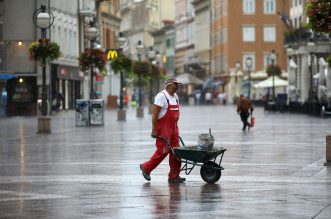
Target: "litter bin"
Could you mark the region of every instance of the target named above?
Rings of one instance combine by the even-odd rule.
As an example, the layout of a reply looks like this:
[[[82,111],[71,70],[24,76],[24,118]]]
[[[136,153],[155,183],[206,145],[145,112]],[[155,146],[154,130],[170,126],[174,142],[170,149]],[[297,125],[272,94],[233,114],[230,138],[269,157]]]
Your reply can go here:
[[[91,100],[90,101],[90,121],[90,125],[93,126],[103,126],[104,124],[104,100],[102,99],[93,99]]]
[[[76,127],[90,126],[89,125],[89,100],[79,99],[77,99],[75,105],[76,113],[76,117],[75,121]]]

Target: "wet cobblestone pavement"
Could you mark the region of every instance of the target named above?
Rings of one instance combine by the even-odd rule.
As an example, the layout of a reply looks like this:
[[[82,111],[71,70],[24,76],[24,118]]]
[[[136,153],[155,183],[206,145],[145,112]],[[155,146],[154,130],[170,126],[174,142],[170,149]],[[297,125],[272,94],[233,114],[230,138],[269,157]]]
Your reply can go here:
[[[141,119],[135,117],[135,111],[128,109],[126,122],[117,122],[117,110],[105,111],[105,127],[75,127],[74,111],[62,112],[52,117],[52,134],[46,135],[37,134],[37,117],[22,117],[0,118],[0,218],[152,218],[301,218],[310,218],[327,219],[331,218],[331,168],[323,165],[325,161],[325,136],[331,133],[331,120],[308,116],[303,114],[269,113],[260,108],[255,109],[256,125],[250,132],[242,132],[240,119],[233,106],[212,106],[190,107],[182,107],[179,127],[181,135],[187,146],[196,144],[198,135],[211,129],[216,140],[215,145],[227,147],[222,164],[225,169],[220,180],[215,184],[207,184],[201,179],[199,167],[195,167],[191,174],[186,176],[186,182],[179,185],[168,184],[167,180],[168,166],[168,158],[151,174],[151,182],[144,181],[138,164],[148,159],[154,151],[154,139],[150,138],[151,126],[151,117],[145,112],[145,117]]]

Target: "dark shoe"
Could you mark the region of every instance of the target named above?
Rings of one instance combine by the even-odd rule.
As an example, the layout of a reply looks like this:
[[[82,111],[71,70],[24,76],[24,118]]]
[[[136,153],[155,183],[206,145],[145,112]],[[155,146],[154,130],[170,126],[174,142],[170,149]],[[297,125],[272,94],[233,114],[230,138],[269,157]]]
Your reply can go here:
[[[151,179],[150,174],[146,172],[145,171],[143,168],[142,163],[140,166],[141,171],[142,169],[142,174],[144,178],[148,181],[152,180]]]
[[[178,176],[178,177],[171,179],[168,180],[169,183],[181,183],[185,181],[187,179],[183,178],[182,178]]]

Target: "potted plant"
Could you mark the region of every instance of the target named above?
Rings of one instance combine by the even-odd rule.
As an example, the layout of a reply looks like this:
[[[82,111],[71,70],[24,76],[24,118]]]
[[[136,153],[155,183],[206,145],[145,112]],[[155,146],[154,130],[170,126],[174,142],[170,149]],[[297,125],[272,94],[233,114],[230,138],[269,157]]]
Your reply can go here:
[[[98,49],[85,49],[85,50],[79,57],[79,61],[80,67],[82,71],[86,71],[92,67],[90,66],[93,66],[97,68],[101,74],[105,76],[106,75],[106,71],[105,67],[107,60],[106,54],[102,50]]]
[[[45,66],[46,62],[50,62],[57,59],[62,55],[58,44],[54,42],[51,42],[47,37],[31,43],[28,48],[29,53],[31,58],[36,61],[39,61],[41,66]]]
[[[315,31],[320,32],[330,33],[331,31],[331,20],[330,18],[331,4],[330,0],[308,0],[306,6],[305,10],[306,14],[309,19],[309,20],[308,24],[310,28]]]

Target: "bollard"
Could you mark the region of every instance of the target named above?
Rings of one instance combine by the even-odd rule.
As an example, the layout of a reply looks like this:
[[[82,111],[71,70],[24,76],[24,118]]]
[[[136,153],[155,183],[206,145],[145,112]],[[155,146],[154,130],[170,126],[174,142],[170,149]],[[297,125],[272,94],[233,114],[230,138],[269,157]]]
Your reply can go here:
[[[39,116],[38,119],[38,130],[37,134],[47,134],[51,133],[51,117],[47,116]]]
[[[331,166],[331,135],[327,135],[326,138],[326,162],[323,164],[326,166]]]
[[[126,112],[123,108],[122,111],[120,108],[117,112],[117,120],[120,121],[126,121]]]

